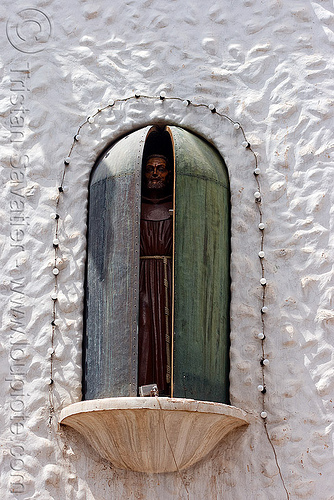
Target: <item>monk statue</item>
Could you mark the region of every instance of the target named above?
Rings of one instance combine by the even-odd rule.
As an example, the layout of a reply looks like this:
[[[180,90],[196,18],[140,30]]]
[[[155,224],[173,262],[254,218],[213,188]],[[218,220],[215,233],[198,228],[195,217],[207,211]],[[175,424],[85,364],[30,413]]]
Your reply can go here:
[[[172,253],[173,245],[172,175],[166,156],[155,154],[144,160],[143,167],[143,178],[140,235],[140,271],[138,357],[138,386],[153,384],[157,384],[159,395],[170,396],[171,352],[171,296]]]

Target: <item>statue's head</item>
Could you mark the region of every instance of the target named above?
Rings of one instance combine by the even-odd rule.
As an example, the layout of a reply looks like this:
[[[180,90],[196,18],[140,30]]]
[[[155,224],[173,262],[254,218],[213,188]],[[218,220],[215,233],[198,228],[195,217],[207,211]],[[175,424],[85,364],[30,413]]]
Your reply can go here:
[[[147,158],[144,168],[143,176],[144,178],[145,186],[147,190],[157,190],[162,191],[166,189],[168,185],[171,176],[167,158],[165,156],[157,154],[153,154]]]

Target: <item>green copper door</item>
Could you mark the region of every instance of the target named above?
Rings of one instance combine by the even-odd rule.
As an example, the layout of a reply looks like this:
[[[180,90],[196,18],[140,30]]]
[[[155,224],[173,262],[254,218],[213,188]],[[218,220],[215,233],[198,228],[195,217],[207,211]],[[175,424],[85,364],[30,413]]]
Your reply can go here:
[[[90,184],[88,228],[88,244],[86,278],[86,328],[84,348],[84,399],[91,399],[137,395],[137,348],[138,288],[141,176],[142,153],[149,127],[131,133],[108,149],[98,162],[92,174]]]
[[[211,145],[188,131],[177,127],[170,127],[175,153],[175,202],[174,309],[173,386],[173,396],[178,397],[229,403],[229,319],[230,275],[229,267],[230,257],[230,194],[227,170],[223,159]]]
[[[224,161],[213,146],[192,133],[177,127],[171,126],[163,129],[167,131],[171,165],[174,150],[174,215],[173,300],[170,308],[173,320],[171,355],[172,359],[172,396],[229,403],[229,368],[230,236],[230,195],[227,171]],[[155,127],[149,126],[132,133],[117,142],[104,153],[97,163],[91,176],[88,217],[84,359],[84,399],[112,397],[138,396],[138,342],[140,227],[142,161],[148,138]],[[153,145],[158,153],[162,145],[158,142]]]

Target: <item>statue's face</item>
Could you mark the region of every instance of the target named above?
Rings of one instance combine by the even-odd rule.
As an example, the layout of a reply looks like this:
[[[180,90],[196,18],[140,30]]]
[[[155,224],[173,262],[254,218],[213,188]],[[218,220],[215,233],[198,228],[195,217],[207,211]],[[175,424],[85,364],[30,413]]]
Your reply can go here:
[[[162,158],[157,157],[153,157],[148,160],[145,167],[144,176],[146,181],[146,185],[148,189],[162,189],[166,188],[169,171],[167,168],[166,161]]]

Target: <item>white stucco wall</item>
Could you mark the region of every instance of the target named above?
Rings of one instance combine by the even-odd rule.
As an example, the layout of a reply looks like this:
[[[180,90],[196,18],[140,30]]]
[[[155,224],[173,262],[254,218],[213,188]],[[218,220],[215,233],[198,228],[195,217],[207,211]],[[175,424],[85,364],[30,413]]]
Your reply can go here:
[[[1,199],[1,280],[0,284],[2,325],[1,346],[1,496],[6,499],[184,499],[265,500],[298,499],[333,500],[333,318],[333,137],[332,133],[333,5],[329,0],[247,0],[220,2],[193,0],[66,1],[44,0],[32,3],[3,1],[0,8],[2,57],[0,94],[3,195]],[[57,420],[61,408],[81,398],[81,347],[87,187],[90,170],[101,151],[121,134],[157,121],[188,127],[212,142],[225,158],[230,173],[232,210],[231,399],[231,403],[254,415],[254,422],[246,430],[233,434],[205,460],[181,474],[150,475],[121,471],[104,461],[73,430],[58,429]],[[260,214],[253,194],[259,189],[253,171],[256,163],[252,151],[242,146],[243,133],[227,119],[210,112],[207,107],[184,106],[180,100],[133,98],[100,112],[92,124],[86,122],[73,149],[63,185],[69,189],[59,195],[64,166],[80,124],[112,100],[133,96],[136,90],[146,96],[166,95],[217,106],[217,111],[240,123],[259,161],[264,231],[259,231]],[[263,237],[265,256],[263,260],[268,312],[262,316],[261,262],[258,255]],[[61,273],[54,277],[55,253],[52,245],[57,222],[49,215],[59,213],[59,247],[56,264]],[[256,336],[262,329],[262,317],[265,329],[264,354],[271,364],[261,368],[262,343]],[[264,375],[267,392],[264,396],[257,389]],[[57,319],[54,330],[51,326],[54,305]],[[57,283],[57,302],[51,299]],[[265,422],[259,415],[264,410],[268,413]]]

